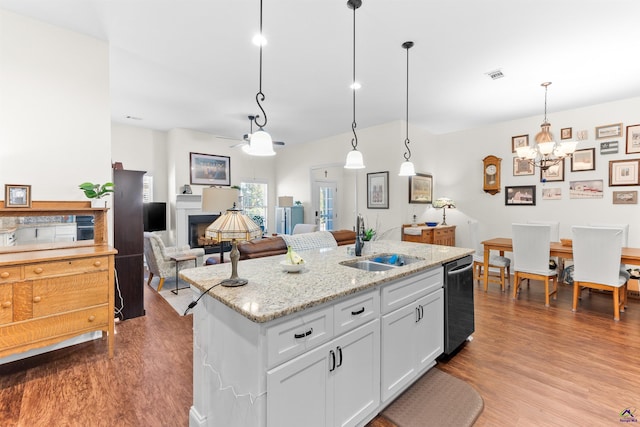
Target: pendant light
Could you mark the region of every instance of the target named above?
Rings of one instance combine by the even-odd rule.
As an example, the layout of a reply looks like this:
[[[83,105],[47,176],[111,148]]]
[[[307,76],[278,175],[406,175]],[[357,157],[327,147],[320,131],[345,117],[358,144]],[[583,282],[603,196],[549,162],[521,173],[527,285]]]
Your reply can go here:
[[[349,169],[363,169],[365,166],[363,162],[363,158],[362,153],[357,150],[357,146],[356,121],[356,91],[355,87],[356,79],[356,20],[355,18],[357,9],[361,6],[362,2],[361,0],[347,0],[347,6],[353,10],[353,78],[352,82],[353,100],[353,113],[352,130],[354,138],[351,140],[352,149],[347,156],[344,168]]]
[[[273,142],[271,136],[263,129],[267,123],[267,115],[261,104],[265,100],[265,96],[262,90],[262,55],[263,45],[267,43],[263,41],[259,43],[260,56],[259,65],[259,90],[256,96],[256,101],[262,113],[264,120],[262,123],[258,122],[259,115],[254,116],[254,121],[258,129],[255,133],[252,133],[248,145],[242,148],[248,154],[256,156],[272,156],[276,154],[273,148]],[[264,41],[262,24],[263,18],[263,9],[262,0],[260,0],[260,38]]]
[[[409,105],[409,50],[415,43],[411,41],[407,41],[402,44],[402,48],[406,49],[407,55],[407,68],[406,91],[406,137],[404,143],[406,150],[404,154],[405,161],[401,165],[400,170],[398,176],[416,176],[414,165],[410,160],[411,156],[411,152],[409,146],[410,141],[408,134],[408,125],[409,121],[408,117]]]

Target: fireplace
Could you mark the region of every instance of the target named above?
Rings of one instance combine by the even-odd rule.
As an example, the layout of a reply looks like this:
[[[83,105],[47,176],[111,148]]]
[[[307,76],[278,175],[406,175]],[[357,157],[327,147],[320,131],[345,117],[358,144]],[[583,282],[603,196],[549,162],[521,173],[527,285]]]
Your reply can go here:
[[[221,253],[221,259],[222,261],[222,256],[221,245],[225,253],[231,250],[231,246],[230,242],[217,243],[205,238],[205,229],[221,215],[217,214],[204,214],[202,215],[189,215],[188,220],[189,246],[192,248],[203,248],[206,254]]]

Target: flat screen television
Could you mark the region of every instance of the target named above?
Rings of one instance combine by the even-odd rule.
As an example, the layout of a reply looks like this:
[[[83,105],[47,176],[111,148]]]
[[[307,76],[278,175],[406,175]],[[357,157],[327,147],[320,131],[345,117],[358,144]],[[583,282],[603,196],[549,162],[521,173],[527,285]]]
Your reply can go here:
[[[143,203],[143,216],[144,230],[145,232],[160,231],[166,230],[166,202],[151,202],[147,203]]]

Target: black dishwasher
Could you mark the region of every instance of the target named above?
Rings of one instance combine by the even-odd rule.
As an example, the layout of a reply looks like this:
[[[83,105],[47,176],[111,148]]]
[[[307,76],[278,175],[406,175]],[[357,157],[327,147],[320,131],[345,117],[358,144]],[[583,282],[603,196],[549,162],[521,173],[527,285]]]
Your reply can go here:
[[[473,260],[472,256],[467,256],[460,259],[444,264],[444,290],[445,306],[444,335],[445,349],[444,354],[448,356],[454,353],[471,335],[474,331],[474,294],[473,273],[472,268]]]

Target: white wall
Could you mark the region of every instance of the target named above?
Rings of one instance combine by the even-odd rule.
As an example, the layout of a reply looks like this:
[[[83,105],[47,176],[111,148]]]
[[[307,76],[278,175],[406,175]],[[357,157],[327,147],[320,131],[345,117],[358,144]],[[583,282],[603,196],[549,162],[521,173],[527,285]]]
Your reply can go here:
[[[31,184],[32,200],[85,200],[83,193],[77,188],[84,181],[102,182],[111,181],[111,160],[108,45],[101,41],[5,11],[0,9],[0,111],[0,165],[0,184]]]

